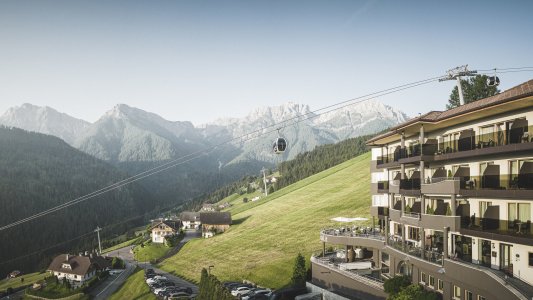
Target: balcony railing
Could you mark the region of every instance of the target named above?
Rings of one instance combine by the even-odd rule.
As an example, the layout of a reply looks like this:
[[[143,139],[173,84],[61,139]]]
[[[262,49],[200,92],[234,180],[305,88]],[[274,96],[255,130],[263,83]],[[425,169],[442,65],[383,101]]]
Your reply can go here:
[[[460,152],[515,144],[528,143],[533,142],[533,126],[518,126],[507,130],[499,130],[494,132],[483,134],[475,134],[474,130],[463,131],[455,138],[438,143],[430,142],[425,143],[421,148],[420,143],[402,148],[398,148],[392,153],[387,155],[379,156],[377,160],[377,165],[397,162],[401,159],[420,156],[423,155],[436,156]],[[519,121],[523,122],[528,123],[524,120]]]
[[[472,218],[465,218],[463,221],[463,227],[466,229],[488,233],[527,238],[533,238],[533,230],[530,220],[520,221],[522,220],[516,220],[512,221],[495,219],[471,217]]]
[[[352,279],[363,283],[378,289],[383,290],[383,281],[377,278],[345,270],[340,269],[339,265],[330,262],[329,259],[323,259],[316,256],[311,256],[311,262],[322,266],[330,270],[330,271],[334,271]]]
[[[442,265],[443,261],[443,256],[441,252],[427,250],[423,250],[422,248],[411,245],[407,243],[403,244],[402,242],[395,239],[396,238],[390,237],[388,243],[388,245],[393,248],[411,256],[413,256],[432,263]]]

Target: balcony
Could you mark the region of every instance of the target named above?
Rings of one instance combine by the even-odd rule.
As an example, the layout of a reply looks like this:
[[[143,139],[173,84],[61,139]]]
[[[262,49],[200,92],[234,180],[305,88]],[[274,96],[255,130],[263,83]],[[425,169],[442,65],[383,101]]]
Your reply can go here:
[[[517,119],[511,122],[507,122],[506,129],[498,129],[498,130],[476,135],[473,129],[465,130],[457,134],[456,138],[443,141],[439,143],[436,139],[427,139],[422,148],[416,144],[405,148],[397,147],[392,154],[380,156],[376,163],[376,168],[385,168],[396,167],[402,164],[415,163],[421,160],[428,161],[448,161],[448,160],[504,154],[516,154],[533,151],[533,126],[528,126],[528,121],[524,119]]]
[[[321,232],[320,237],[321,241],[333,244],[337,244],[357,246],[380,249],[382,248],[385,242],[384,236],[380,233],[367,231],[367,233],[362,233],[358,231],[342,229],[326,229]]]
[[[380,193],[388,193],[389,191],[389,182],[387,181],[379,181],[377,184],[377,192]]]
[[[470,217],[468,223],[463,226],[460,231],[463,234],[475,236],[491,240],[498,240],[506,242],[533,246],[533,231],[530,220],[524,221],[517,220],[511,221],[492,218],[482,218]]]
[[[460,185],[461,179],[459,178],[437,177],[434,177],[430,179],[430,180],[423,184],[421,184],[421,193],[426,194],[459,194],[460,190]]]
[[[522,171],[518,174],[499,174],[499,165],[489,165],[483,176],[473,176],[466,178],[461,178],[460,189],[459,194],[469,197],[509,198],[514,198],[533,199],[533,174],[530,170]],[[533,163],[525,162],[522,167],[526,166],[533,168]],[[491,169],[495,169],[492,171],[488,171]]]
[[[371,216],[377,217],[381,219],[382,219],[385,217],[389,216],[389,209],[388,207],[378,206],[371,206],[370,208],[370,212]]]

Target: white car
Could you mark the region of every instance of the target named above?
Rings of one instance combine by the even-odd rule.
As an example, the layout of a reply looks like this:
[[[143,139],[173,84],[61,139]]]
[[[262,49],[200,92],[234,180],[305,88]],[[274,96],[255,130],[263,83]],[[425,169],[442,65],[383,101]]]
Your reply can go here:
[[[175,292],[177,293],[172,293],[164,299],[178,299],[189,298],[193,295],[190,295],[184,292]]]
[[[150,285],[158,282],[158,280],[154,278],[148,278],[146,281],[147,284]]]
[[[239,287],[231,291],[231,294],[236,297],[240,295],[248,293],[253,288],[247,287]]]
[[[159,293],[159,292],[164,291],[169,287],[163,286],[165,287],[162,287],[154,289],[153,293],[156,295],[160,294]]]

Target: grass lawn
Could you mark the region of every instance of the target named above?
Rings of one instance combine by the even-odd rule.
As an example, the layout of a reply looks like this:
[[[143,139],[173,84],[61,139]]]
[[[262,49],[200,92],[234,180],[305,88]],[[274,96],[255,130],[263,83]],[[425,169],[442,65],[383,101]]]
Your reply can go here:
[[[131,275],[128,278],[120,288],[110,298],[110,300],[129,299],[133,300],[140,299],[157,299],[155,295],[151,292],[147,284],[145,283],[143,270],[139,268]]]
[[[69,289],[65,284],[61,283],[56,283],[56,279],[52,277],[47,279],[47,283],[46,287],[42,288],[43,289],[37,291],[33,291],[27,290],[26,292],[36,296],[54,299],[67,297],[73,295],[80,295],[75,299],[88,299],[88,296],[83,294],[82,289]]]
[[[35,273],[26,274],[24,275],[16,278],[0,280],[0,291],[5,290],[11,287],[12,288],[16,288],[25,285],[30,285],[38,281],[43,280],[46,276],[50,277],[51,276],[48,272],[42,273],[37,272]],[[21,278],[24,278],[24,282],[21,282]]]
[[[148,242],[150,243],[144,243],[144,247],[138,246],[134,248],[134,256],[135,260],[140,261],[151,261],[159,258],[165,255],[171,248],[166,246],[161,243],[154,243]]]
[[[119,249],[133,244],[142,239],[142,237],[137,237],[132,239],[116,245],[109,248],[103,250],[102,253],[105,253]]]
[[[340,216],[351,217],[369,217],[370,195],[370,152],[358,157],[289,186],[255,202],[232,206],[229,210],[232,214],[233,224],[228,231],[209,239],[196,239],[187,243],[178,254],[162,262],[162,269],[199,281],[201,269],[210,265],[215,267],[211,270],[221,281],[230,280],[240,281],[246,279],[270,288],[279,288],[289,283],[297,253],[301,252],[306,258],[308,266],[310,254],[321,249],[320,234],[321,228],[339,225],[329,219]],[[232,201],[243,201],[240,197]]]

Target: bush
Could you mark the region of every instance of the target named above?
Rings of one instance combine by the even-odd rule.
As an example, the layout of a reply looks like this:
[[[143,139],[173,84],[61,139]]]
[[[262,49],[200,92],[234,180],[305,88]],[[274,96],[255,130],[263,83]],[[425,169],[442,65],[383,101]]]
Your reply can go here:
[[[395,276],[395,277],[388,279],[384,282],[384,291],[390,295],[394,295],[400,292],[401,289],[406,287],[410,285],[411,281],[409,276]]]
[[[248,198],[246,197],[243,198],[243,203],[247,203],[248,202]]]
[[[387,299],[391,300],[437,300],[441,297],[435,292],[431,291],[426,291],[421,285],[417,284],[412,284],[408,286],[401,288],[400,292],[396,294],[392,295]]]

